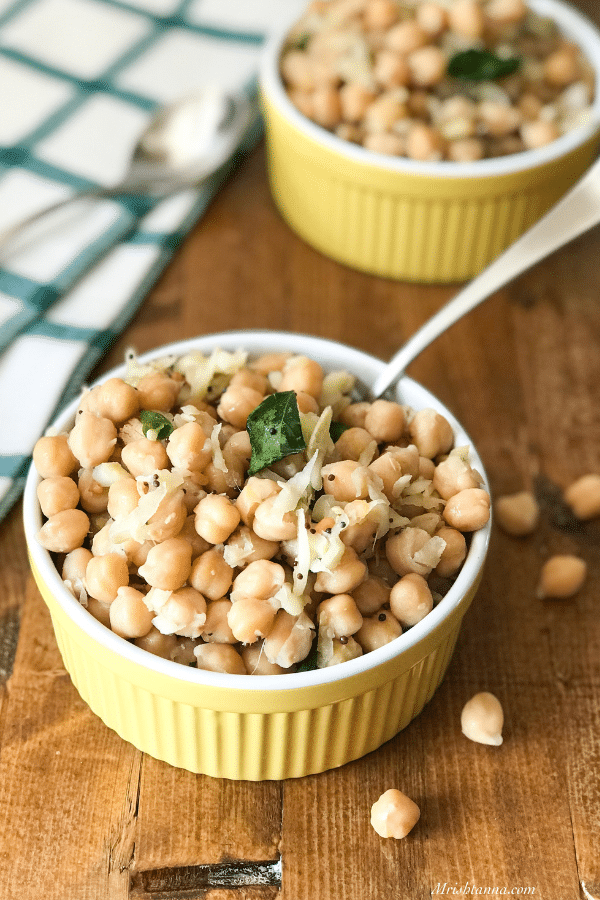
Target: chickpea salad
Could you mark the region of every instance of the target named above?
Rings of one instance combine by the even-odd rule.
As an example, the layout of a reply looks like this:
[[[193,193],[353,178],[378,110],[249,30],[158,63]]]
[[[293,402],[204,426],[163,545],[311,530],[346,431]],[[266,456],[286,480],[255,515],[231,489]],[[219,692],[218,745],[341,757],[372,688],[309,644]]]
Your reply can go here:
[[[592,66],[576,45],[565,38],[554,21],[536,14],[523,0],[314,0],[289,35],[280,60],[281,75],[290,100],[303,115],[342,138],[377,153],[426,161],[471,162],[541,147],[590,120],[595,80]]]
[[[125,378],[112,378],[83,394],[70,432],[49,432],[34,446],[34,464],[41,477],[37,494],[45,521],[36,538],[53,556],[66,586],[90,614],[118,635],[159,656],[206,670],[236,674],[265,675],[326,667],[347,661],[389,643],[427,616],[451,586],[466,557],[468,534],[483,527],[489,519],[490,499],[478,472],[471,467],[469,447],[455,447],[451,424],[434,409],[415,410],[389,400],[355,401],[353,376],[344,371],[325,373],[317,360],[289,353],[270,353],[251,360],[243,349],[231,353],[216,348],[209,357],[197,352],[163,358],[142,366],[130,352]]]

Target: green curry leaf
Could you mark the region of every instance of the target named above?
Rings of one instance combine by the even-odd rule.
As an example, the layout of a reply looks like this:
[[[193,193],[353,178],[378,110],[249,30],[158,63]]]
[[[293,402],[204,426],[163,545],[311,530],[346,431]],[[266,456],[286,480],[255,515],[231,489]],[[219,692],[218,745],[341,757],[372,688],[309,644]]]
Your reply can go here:
[[[145,437],[147,437],[149,429],[155,432],[158,440],[162,440],[168,438],[174,429],[173,425],[164,415],[157,411],[149,410],[143,410],[139,413],[142,424],[142,430]]]
[[[303,435],[295,391],[284,391],[267,396],[248,416],[247,425],[252,450],[248,475],[252,475],[289,455],[297,453],[307,449]]]
[[[349,426],[335,420],[331,422],[329,430],[330,436],[333,442],[336,443],[339,439],[342,434],[349,428]]]
[[[513,74],[520,66],[520,59],[516,57],[508,58],[501,58],[489,50],[473,49],[457,52],[449,61],[448,72],[452,77],[469,81],[490,81]]]

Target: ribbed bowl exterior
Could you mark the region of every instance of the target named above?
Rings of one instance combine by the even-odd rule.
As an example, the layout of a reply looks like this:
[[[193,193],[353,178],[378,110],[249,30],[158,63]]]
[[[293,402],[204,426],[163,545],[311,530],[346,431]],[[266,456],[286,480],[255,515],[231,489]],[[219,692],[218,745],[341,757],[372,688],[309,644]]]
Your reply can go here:
[[[571,152],[551,162],[514,173],[476,178],[429,177],[362,163],[331,150],[297,128],[263,95],[271,190],[277,206],[289,225],[313,247],[338,261],[376,275],[419,282],[463,281],[477,274],[533,224],[581,177],[597,155],[600,137],[596,134]]]
[[[303,776],[338,767],[375,749],[409,724],[436,692],[448,666],[464,614],[476,590],[476,584],[453,615],[417,651],[418,660],[407,667],[402,655],[375,678],[365,678],[364,689],[356,680],[351,684],[317,685],[299,692],[286,692],[232,691],[221,704],[218,693],[182,681],[174,686],[153,677],[130,661],[116,658],[77,627],[61,609],[33,565],[34,575],[51,613],[56,639],[66,668],[81,697],[101,719],[127,741],[156,758],[193,772],[237,780],[269,780]],[[343,698],[330,701],[337,694]]]

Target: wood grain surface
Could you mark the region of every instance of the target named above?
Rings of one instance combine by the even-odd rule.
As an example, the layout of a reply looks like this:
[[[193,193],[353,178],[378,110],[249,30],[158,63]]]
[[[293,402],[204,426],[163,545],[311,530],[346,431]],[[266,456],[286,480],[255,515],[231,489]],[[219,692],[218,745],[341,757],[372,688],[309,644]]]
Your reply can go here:
[[[0,629],[19,638],[12,674],[9,650],[0,659],[0,900],[244,900],[410,900],[481,893],[563,900],[600,897],[600,522],[578,525],[563,513],[559,490],[587,471],[600,471],[600,233],[596,230],[555,254],[461,322],[416,361],[410,372],[444,401],[469,430],[485,462],[495,495],[533,486],[544,508],[540,528],[528,539],[513,539],[495,530],[483,584],[466,618],[446,680],[425,710],[404,732],[364,759],[323,775],[279,783],[228,782],[176,770],[140,753],[103,725],[81,701],[61,663],[47,611],[29,575],[19,507],[0,527]],[[267,189],[263,147],[259,147],[237,172],[185,243],[97,374],[120,362],[128,345],[143,351],[168,341],[232,328],[265,327],[312,333],[342,340],[385,359],[457,289],[450,286],[421,286],[382,280],[354,272],[320,256],[289,231],[275,210]],[[462,705],[474,692],[491,689],[506,708],[505,743],[499,748],[476,745],[462,736],[459,722]],[[568,601],[540,601],[534,596],[540,565],[551,553],[577,552],[589,563],[589,578],[579,595]],[[421,820],[406,840],[381,840],[369,825],[370,804],[388,787],[398,787],[420,804]]]

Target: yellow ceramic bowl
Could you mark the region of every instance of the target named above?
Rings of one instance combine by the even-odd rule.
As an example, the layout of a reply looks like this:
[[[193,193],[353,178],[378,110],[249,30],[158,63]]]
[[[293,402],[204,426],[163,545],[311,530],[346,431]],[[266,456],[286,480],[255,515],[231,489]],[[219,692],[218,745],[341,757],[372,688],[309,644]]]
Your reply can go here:
[[[489,540],[490,525],[473,535],[466,561],[450,591],[425,619],[383,648],[337,666],[311,672],[259,677],[220,674],[191,668],[154,656],[114,634],[90,615],[66,589],[49,555],[34,538],[43,521],[35,492],[40,479],[33,467],[28,476],[24,499],[24,523],[33,574],[50,611],[59,648],[74,685],[93,711],[123,738],[154,757],[195,772],[234,779],[261,780],[302,776],[338,766],[372,751],[405,727],[432,697],[447,669],[462,620],[480,580]],[[365,385],[372,384],[384,364],[376,358],[332,341],[289,333],[241,331],[207,336],[159,348],[141,358],[143,362],[167,354],[181,355],[195,348],[208,353],[215,347],[231,350],[243,347],[254,353],[285,349],[314,357],[328,370],[348,369]],[[470,443],[469,437],[442,404],[419,384],[404,376],[398,387],[398,398],[416,408],[435,407],[452,422],[458,446]],[[60,431],[70,429],[78,402],[72,403],[53,425]],[[473,452],[474,466],[483,473],[481,459]],[[121,367],[104,377],[124,374]]]
[[[555,20],[563,32],[580,47],[596,70],[596,94],[590,122],[540,149],[472,163],[422,162],[377,154],[339,138],[303,116],[288,99],[279,74],[279,61],[286,34],[276,36],[264,50],[260,80],[267,139],[269,175],[273,197],[287,223],[312,246],[342,263],[378,275],[421,282],[463,281],[477,274],[534,223],[576,182],[595,158],[600,142],[600,35],[593,25],[570,5],[559,0],[529,0],[532,9]]]

